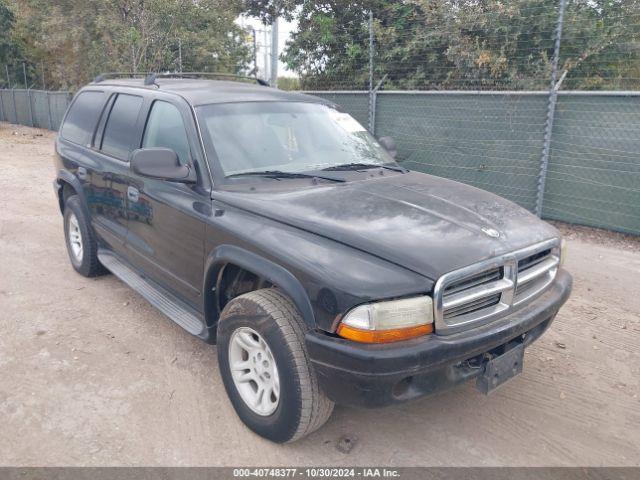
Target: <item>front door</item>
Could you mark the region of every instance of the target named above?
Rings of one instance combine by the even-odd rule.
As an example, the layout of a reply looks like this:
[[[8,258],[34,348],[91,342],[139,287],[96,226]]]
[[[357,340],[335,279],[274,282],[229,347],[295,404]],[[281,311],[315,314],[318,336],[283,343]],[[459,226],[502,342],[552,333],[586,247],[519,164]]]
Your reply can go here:
[[[134,264],[151,278],[198,310],[202,310],[201,291],[203,280],[204,257],[205,220],[211,210],[209,194],[194,185],[142,177],[131,173],[130,187],[134,190],[135,199],[129,196],[127,245],[128,255]],[[185,105],[169,100],[156,100],[151,103],[140,147],[161,147],[170,148],[176,152],[181,163],[193,165],[195,160],[192,153],[196,148],[195,141],[187,135],[186,124],[195,131],[195,126],[187,122],[193,122]]]

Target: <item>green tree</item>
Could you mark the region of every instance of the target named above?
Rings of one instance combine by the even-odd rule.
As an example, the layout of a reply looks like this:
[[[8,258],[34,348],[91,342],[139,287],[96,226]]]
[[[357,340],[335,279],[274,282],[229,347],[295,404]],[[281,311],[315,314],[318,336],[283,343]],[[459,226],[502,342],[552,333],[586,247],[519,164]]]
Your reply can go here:
[[[15,53],[15,45],[11,36],[11,34],[15,20],[15,18],[12,12],[2,0],[0,0],[0,64],[4,64],[14,57]]]
[[[400,1],[368,0],[352,2],[296,0],[250,0],[245,3],[245,10],[269,23],[275,14],[297,19],[298,25],[280,58],[300,76],[302,88],[366,88],[368,84],[369,54],[368,12],[372,10],[375,42],[374,73],[376,81],[384,77],[386,88],[468,89],[547,89],[549,84],[559,1],[539,0],[411,0]],[[561,53],[560,72],[565,86],[569,88],[638,88],[638,55],[640,44],[640,0],[568,0]]]
[[[43,62],[49,86],[59,88],[74,88],[87,82],[100,72],[115,71],[129,72],[174,71],[179,68],[179,47],[182,46],[182,70],[221,71],[239,73],[247,71],[250,60],[250,46],[247,41],[246,33],[233,22],[240,11],[240,6],[233,2],[217,0],[60,0],[53,2],[46,0],[10,0],[16,17],[13,38],[25,45],[24,55],[38,66]]]
[[[0,87],[7,87],[7,80],[5,74],[5,65],[11,66],[12,71],[15,64],[22,58],[21,47],[13,37],[13,33],[15,22],[15,16],[4,0],[0,0],[0,66],[2,70],[0,73]]]
[[[278,88],[282,90],[300,90],[300,83],[299,78],[295,77],[278,77]]]
[[[572,0],[568,3],[561,52],[560,72],[564,89],[640,89],[640,0]]]

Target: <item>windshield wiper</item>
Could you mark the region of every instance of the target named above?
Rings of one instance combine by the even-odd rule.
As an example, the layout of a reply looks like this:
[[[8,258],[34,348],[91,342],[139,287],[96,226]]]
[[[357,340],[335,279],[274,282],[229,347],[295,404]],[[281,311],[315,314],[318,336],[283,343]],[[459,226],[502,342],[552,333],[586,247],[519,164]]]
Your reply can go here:
[[[326,171],[341,171],[358,170],[378,168],[382,168],[400,172],[405,173],[407,170],[400,166],[397,166],[385,164],[379,164],[357,163],[347,163],[324,168],[321,170]]]
[[[227,178],[246,176],[259,176],[276,179],[291,178],[315,178],[328,180],[336,182],[345,182],[345,180],[338,178],[319,175],[296,172],[288,172],[277,170],[266,170],[264,171],[253,171],[237,173],[227,176]]]

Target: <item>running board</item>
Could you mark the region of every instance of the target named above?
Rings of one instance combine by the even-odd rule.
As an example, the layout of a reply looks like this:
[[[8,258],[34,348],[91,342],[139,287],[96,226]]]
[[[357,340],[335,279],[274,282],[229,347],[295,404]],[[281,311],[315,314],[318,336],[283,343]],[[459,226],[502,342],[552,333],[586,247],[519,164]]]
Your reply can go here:
[[[143,297],[150,303],[177,324],[193,335],[200,336],[203,334],[204,328],[203,322],[193,313],[172,295],[162,289],[143,277],[123,262],[115,255],[108,251],[100,249],[98,252],[98,258],[102,265]]]

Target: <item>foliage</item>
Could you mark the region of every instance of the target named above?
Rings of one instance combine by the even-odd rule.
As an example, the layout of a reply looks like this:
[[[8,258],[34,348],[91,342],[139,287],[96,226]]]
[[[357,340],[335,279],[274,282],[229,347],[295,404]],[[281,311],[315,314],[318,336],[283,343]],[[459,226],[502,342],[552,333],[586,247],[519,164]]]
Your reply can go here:
[[[278,77],[278,88],[282,90],[288,90],[286,91],[295,90],[300,90],[300,82],[299,78],[295,77]]]
[[[20,46],[12,39],[12,33],[15,23],[15,16],[4,0],[0,0],[0,65],[5,65],[22,56]],[[0,74],[0,87],[7,87],[7,81],[4,69]]]
[[[561,73],[566,72],[565,89],[638,89],[640,85],[640,0],[573,0],[568,4],[561,51]]]
[[[38,69],[44,67],[49,88],[73,88],[85,83],[99,73],[107,71],[136,72],[179,70],[179,50],[181,45],[183,71],[209,71],[245,73],[252,56],[246,33],[233,22],[240,11],[238,3],[221,0],[61,0],[54,2],[46,0],[1,0],[9,3],[15,19],[11,35],[13,43],[24,46],[24,56]]]
[[[277,14],[297,19],[298,26],[281,57],[288,67],[299,74],[303,88],[368,88],[369,38],[368,11],[373,13],[374,49],[374,82],[384,78],[386,88],[473,89],[548,89],[553,55],[559,0],[409,0],[401,1],[365,0],[353,2],[297,0],[255,0],[245,2],[245,10],[268,22]],[[565,88],[638,88],[640,33],[640,0],[568,0],[561,52],[560,71]]]
[[[297,20],[297,27],[280,58],[300,76],[300,88],[369,88],[369,10],[373,13],[374,54],[373,83],[385,79],[384,88],[455,89],[546,89],[549,85],[559,0],[358,0],[350,2],[335,0],[39,0],[0,0],[0,65],[9,64],[12,84],[22,81],[22,62],[26,60],[28,84],[40,84],[43,71],[48,88],[76,88],[103,71],[137,72],[178,70],[181,45],[183,71],[223,71],[250,74],[252,49],[249,34],[233,22],[240,12],[258,16],[267,24],[276,15]],[[640,0],[567,0],[559,69],[563,89],[637,89],[640,84]],[[286,88],[297,88],[287,80]]]
[[[15,18],[12,12],[6,5],[3,0],[0,0],[0,63],[5,63],[13,56],[15,56],[15,46],[13,43],[10,35],[15,21]]]

